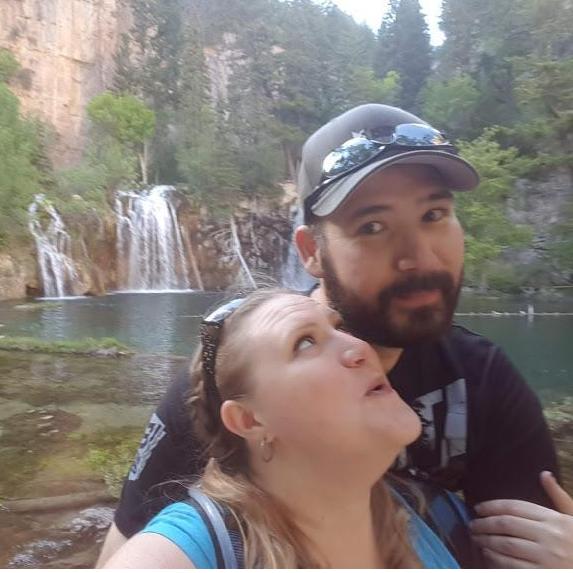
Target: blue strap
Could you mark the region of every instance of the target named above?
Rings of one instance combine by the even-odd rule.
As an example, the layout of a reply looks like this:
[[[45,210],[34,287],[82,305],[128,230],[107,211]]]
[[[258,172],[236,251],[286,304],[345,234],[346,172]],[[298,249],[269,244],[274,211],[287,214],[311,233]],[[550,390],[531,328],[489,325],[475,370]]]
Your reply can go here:
[[[424,568],[443,568],[456,569],[460,568],[459,564],[450,552],[446,546],[434,532],[421,518],[413,509],[402,495],[392,488],[392,493],[397,500],[408,512],[410,516],[410,534],[413,546]]]
[[[214,536],[213,542],[215,547],[219,547],[223,563],[221,565],[226,569],[235,569],[239,568],[235,554],[234,547],[229,532],[218,507],[212,500],[197,488],[193,487],[188,490],[190,498],[199,506],[202,511],[210,530]]]

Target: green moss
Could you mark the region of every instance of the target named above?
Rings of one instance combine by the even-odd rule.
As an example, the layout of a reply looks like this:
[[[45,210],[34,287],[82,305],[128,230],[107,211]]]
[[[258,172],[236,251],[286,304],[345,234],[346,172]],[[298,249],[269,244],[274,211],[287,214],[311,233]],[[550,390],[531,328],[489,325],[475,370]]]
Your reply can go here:
[[[63,304],[60,302],[51,301],[49,302],[36,302],[24,304],[21,304],[14,306],[14,309],[19,310],[40,310],[60,308]]]
[[[85,355],[118,356],[134,354],[127,346],[113,338],[87,338],[79,340],[50,341],[29,337],[7,337],[0,337],[0,350],[21,351],[55,354],[76,354]]]
[[[119,499],[123,481],[134,459],[142,433],[141,427],[135,428],[124,428],[120,430],[100,432],[90,437],[87,460],[89,466],[104,480],[110,494]]]

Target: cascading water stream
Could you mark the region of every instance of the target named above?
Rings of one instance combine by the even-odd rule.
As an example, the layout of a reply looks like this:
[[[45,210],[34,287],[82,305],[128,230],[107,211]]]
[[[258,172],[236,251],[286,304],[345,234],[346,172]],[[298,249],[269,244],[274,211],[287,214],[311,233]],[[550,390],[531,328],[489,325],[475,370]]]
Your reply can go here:
[[[29,229],[35,240],[37,253],[37,258],[45,297],[55,297],[59,298],[72,295],[74,283],[77,279],[77,274],[72,257],[70,236],[66,230],[65,225],[56,210],[43,194],[38,194],[28,209],[29,217]],[[42,222],[42,213],[48,214],[49,219],[46,225]]]
[[[309,274],[308,274],[301,262],[296,248],[291,237],[291,239],[286,260],[283,264],[281,275],[281,284],[285,287],[301,291],[308,291],[318,281]],[[293,220],[293,233],[296,228],[303,224],[303,210],[298,208]]]
[[[118,192],[116,200],[118,268],[120,269],[120,289],[136,291],[190,290],[188,260],[173,198],[174,186],[156,186],[148,190],[138,193],[132,191]]]

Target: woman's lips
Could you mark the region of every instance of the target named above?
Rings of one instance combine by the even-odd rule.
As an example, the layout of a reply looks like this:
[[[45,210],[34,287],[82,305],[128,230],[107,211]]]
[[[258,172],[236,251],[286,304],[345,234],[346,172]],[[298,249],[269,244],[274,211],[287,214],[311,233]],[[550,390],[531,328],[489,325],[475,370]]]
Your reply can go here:
[[[393,300],[400,306],[405,308],[409,308],[432,305],[440,301],[441,296],[441,292],[438,288],[433,290],[424,290],[416,291],[407,295],[395,296]]]
[[[369,386],[365,396],[374,396],[387,395],[393,393],[394,391],[385,376],[380,376],[372,382]]]

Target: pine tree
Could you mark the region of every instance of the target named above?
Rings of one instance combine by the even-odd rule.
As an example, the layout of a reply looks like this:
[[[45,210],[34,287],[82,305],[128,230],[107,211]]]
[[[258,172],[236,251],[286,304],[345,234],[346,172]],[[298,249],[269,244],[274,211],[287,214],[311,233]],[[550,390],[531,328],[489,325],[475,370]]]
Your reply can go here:
[[[389,11],[385,16],[381,25],[378,36],[378,43],[374,67],[379,77],[383,78],[392,70],[399,74],[401,86],[400,105],[406,109],[414,111],[418,108],[418,96],[425,84],[431,70],[432,58],[428,27],[420,8],[419,0],[391,0]]]
[[[114,79],[115,92],[135,95],[152,108],[156,115],[157,123],[154,137],[150,145],[151,165],[156,179],[165,182],[173,182],[177,179],[173,142],[170,135],[171,126],[174,122],[174,113],[180,98],[179,79],[183,29],[186,13],[186,0],[129,0],[133,19],[132,26],[122,39],[116,60],[116,75]]]
[[[178,170],[186,183],[190,194],[202,203],[216,210],[227,210],[240,190],[240,179],[230,151],[224,126],[224,113],[218,113],[211,98],[209,77],[207,70],[201,33],[194,18],[186,28],[181,68],[181,100],[177,115],[177,152]]]

